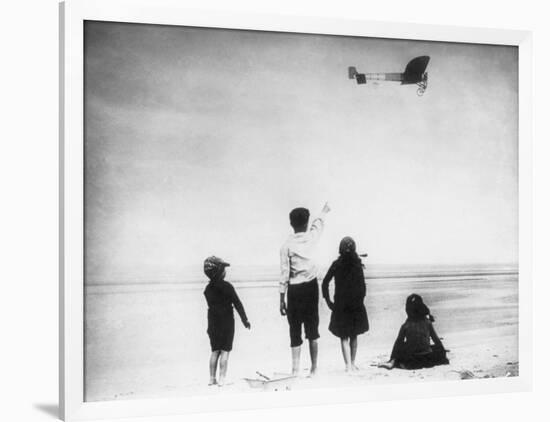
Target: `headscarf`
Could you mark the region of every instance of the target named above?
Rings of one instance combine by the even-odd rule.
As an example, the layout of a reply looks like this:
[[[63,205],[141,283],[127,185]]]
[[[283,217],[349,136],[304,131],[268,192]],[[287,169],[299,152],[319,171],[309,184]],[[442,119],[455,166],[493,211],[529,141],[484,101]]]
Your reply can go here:
[[[416,321],[426,319],[427,316],[430,320],[430,321],[434,321],[434,319],[430,312],[429,308],[425,305],[421,296],[417,294],[412,294],[407,297],[406,304],[406,311],[408,319]]]
[[[204,262],[204,267],[203,267],[205,275],[211,280],[213,281],[217,280],[224,271],[225,267],[230,266],[230,264],[226,262],[222,259],[218,257],[214,256],[209,256],[211,257],[206,258]]]

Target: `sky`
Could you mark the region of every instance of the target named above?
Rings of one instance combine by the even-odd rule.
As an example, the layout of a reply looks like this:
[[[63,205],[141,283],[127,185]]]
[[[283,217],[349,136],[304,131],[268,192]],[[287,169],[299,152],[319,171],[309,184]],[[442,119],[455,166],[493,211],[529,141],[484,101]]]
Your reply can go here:
[[[336,257],[340,238],[351,235],[372,264],[429,264],[516,263],[518,251],[518,53],[515,47],[149,25],[96,22],[85,23],[85,257],[87,280],[178,279],[213,253],[238,266],[278,265],[279,248],[291,232],[287,216],[292,207],[309,207],[313,218],[327,200],[332,207],[319,248],[319,260],[327,265]],[[402,72],[409,60],[420,55],[430,55],[428,88],[423,97],[416,96],[416,87],[386,81],[359,86],[347,78],[347,66],[356,66],[359,72]]]

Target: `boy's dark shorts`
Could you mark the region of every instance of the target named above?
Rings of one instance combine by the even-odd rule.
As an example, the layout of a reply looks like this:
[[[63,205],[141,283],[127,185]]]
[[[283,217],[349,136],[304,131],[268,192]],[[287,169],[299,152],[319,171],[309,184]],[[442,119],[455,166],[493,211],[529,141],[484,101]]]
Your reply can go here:
[[[296,347],[302,345],[302,324],[304,325],[305,337],[309,340],[314,340],[320,337],[318,329],[319,323],[319,313],[318,309],[319,297],[319,291],[317,279],[313,279],[312,281],[288,286],[287,297],[287,319],[289,324],[289,328],[291,343],[291,347]]]

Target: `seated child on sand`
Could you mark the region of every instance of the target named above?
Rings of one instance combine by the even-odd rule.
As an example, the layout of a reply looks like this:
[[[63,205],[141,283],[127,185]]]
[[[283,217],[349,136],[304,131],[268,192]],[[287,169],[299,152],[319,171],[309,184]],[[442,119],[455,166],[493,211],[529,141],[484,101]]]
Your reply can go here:
[[[407,319],[401,327],[398,335],[393,347],[390,359],[388,363],[378,365],[387,369],[396,367],[404,369],[415,369],[426,368],[449,363],[446,355],[446,351],[440,339],[436,333],[432,323],[434,319],[431,315],[429,309],[424,303],[420,295],[412,294],[406,299],[406,309]],[[433,341],[435,345],[430,345],[430,337]]]
[[[209,279],[209,283],[205,289],[204,293],[208,306],[208,327],[207,332],[209,336],[212,351],[209,364],[210,372],[210,378],[209,385],[216,385],[223,386],[225,382],[229,353],[232,349],[235,327],[233,311],[233,305],[238,313],[244,326],[248,329],[251,327],[242,304],[233,286],[228,282],[224,280],[226,273],[225,268],[230,264],[215,256],[211,256],[204,261],[204,272]],[[216,380],[216,374],[219,361],[220,373],[219,380]]]

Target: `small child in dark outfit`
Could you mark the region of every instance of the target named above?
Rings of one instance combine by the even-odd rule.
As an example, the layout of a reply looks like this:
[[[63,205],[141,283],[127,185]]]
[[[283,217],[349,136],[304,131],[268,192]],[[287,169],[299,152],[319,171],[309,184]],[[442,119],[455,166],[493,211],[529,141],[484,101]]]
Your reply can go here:
[[[434,319],[430,312],[429,308],[425,305],[420,295],[412,294],[407,298],[406,305],[407,320],[401,327],[397,338],[394,344],[389,362],[378,366],[388,369],[396,367],[403,369],[412,369],[429,368],[438,365],[448,364],[449,362],[446,356],[446,351],[432,324]],[[434,345],[430,345],[430,339],[434,341]]]
[[[204,272],[210,281],[204,291],[204,293],[208,306],[208,327],[207,332],[209,336],[212,352],[209,363],[210,373],[210,378],[209,385],[216,385],[223,386],[225,382],[229,353],[232,349],[235,327],[233,311],[233,305],[238,313],[244,326],[248,329],[251,327],[242,304],[233,286],[228,282],[224,280],[226,273],[225,268],[230,264],[215,256],[211,256],[204,261]],[[219,381],[216,380],[216,374],[219,361],[220,373]]]
[[[323,296],[332,312],[329,327],[330,332],[340,338],[342,352],[347,371],[359,369],[355,364],[357,349],[357,336],[368,331],[369,327],[368,319],[364,301],[366,294],[366,287],[362,262],[356,251],[355,241],[350,237],[344,237],[341,242],[339,248],[340,257],[332,263],[322,283],[322,290]],[[330,280],[335,277],[334,302],[330,299],[329,288]]]

